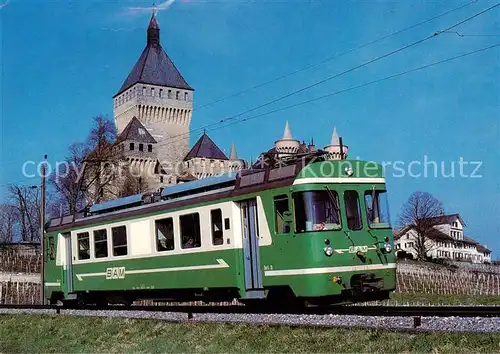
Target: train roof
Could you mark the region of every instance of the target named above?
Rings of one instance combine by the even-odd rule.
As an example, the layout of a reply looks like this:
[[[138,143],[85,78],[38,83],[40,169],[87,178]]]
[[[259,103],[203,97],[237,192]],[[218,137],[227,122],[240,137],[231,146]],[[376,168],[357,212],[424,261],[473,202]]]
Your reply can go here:
[[[89,208],[89,212],[94,213],[109,210],[111,210],[126,206],[130,206],[142,203],[143,194],[137,194],[130,196],[121,198],[114,200],[107,201],[99,204],[95,204]]]
[[[164,188],[161,193],[161,197],[167,197],[195,190],[203,189],[220,185],[230,183],[234,184],[236,180],[237,176],[237,172],[231,172],[212,177],[205,178],[200,180],[196,180],[175,185]]]
[[[273,168],[241,170],[237,172],[224,173],[216,176],[165,187],[159,192],[138,194],[93,205],[85,215],[65,216],[53,219],[48,224],[48,229],[53,230],[79,226],[84,224],[112,220],[190,205],[207,201],[231,197],[295,184],[316,183],[385,183],[382,174],[382,168],[379,164],[357,160],[304,161],[300,160],[290,164]]]

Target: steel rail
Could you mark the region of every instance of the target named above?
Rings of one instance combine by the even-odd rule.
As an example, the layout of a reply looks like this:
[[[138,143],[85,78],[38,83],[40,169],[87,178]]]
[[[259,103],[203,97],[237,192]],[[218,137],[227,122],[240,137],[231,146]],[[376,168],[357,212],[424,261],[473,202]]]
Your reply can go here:
[[[196,313],[231,314],[279,314],[302,315],[344,315],[400,317],[500,317],[500,306],[386,306],[341,306],[319,307],[285,308],[280,308],[264,306],[240,306],[236,305],[224,306],[179,306],[175,305],[159,306],[114,306],[96,307],[92,306],[76,307],[71,308],[55,305],[8,305],[2,304],[0,309],[16,309],[55,310],[58,314],[62,310],[92,310],[125,311],[164,312],[187,313],[189,318]]]

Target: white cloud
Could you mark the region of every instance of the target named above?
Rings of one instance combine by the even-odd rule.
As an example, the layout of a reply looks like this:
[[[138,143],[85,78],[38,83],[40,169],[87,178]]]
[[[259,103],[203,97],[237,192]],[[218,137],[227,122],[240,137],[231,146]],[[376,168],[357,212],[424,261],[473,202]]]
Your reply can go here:
[[[176,1],[174,0],[167,0],[160,4],[155,6],[147,7],[128,7],[127,11],[129,14],[146,13],[150,13],[154,11],[163,11],[169,9],[169,7]]]

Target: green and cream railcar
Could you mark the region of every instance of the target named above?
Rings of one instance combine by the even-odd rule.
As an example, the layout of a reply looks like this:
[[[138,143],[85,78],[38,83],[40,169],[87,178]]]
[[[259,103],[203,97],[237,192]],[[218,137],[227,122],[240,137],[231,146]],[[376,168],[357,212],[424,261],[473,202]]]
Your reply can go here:
[[[45,281],[46,297],[51,301],[94,303],[125,302],[146,298],[180,301],[203,300],[211,301],[264,299],[282,302],[286,299],[306,300],[312,303],[330,303],[353,300],[359,301],[386,297],[395,287],[395,256],[386,200],[386,188],[380,164],[357,161],[325,161],[306,163],[298,161],[294,164],[273,169],[247,170],[164,188],[159,194],[134,196],[94,205],[86,216],[69,216],[51,220],[46,232]]]

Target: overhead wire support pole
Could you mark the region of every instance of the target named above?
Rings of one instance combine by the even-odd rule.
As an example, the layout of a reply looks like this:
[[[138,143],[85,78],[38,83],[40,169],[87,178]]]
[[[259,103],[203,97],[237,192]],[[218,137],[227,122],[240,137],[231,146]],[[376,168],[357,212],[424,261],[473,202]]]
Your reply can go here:
[[[45,242],[45,217],[46,195],[46,163],[47,155],[44,156],[44,161],[41,165],[41,194],[40,217],[40,241],[42,258],[41,267],[41,289],[40,293],[41,299],[40,298],[41,305],[46,305],[45,294],[45,276],[44,272],[45,268],[45,249],[46,251]]]

